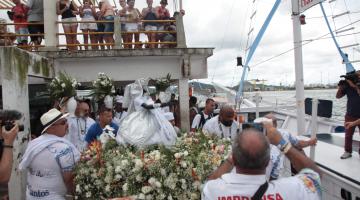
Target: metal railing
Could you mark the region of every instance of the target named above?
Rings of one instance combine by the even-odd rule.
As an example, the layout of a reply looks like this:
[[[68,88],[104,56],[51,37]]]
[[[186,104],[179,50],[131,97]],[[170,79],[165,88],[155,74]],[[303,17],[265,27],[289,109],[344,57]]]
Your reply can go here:
[[[177,43],[176,39],[178,34],[178,32],[174,30],[166,30],[148,31],[141,29],[138,31],[127,31],[121,30],[121,25],[124,23],[129,23],[129,21],[120,21],[120,19],[116,17],[113,21],[107,21],[102,20],[96,21],[79,21],[71,22],[55,21],[56,24],[70,24],[93,23],[99,24],[110,23],[114,24],[114,32],[99,32],[94,30],[90,32],[79,32],[73,33],[57,32],[55,37],[57,37],[58,43],[56,46],[57,48],[70,47],[90,47],[96,49],[105,49],[103,48],[98,48],[107,46],[108,49],[113,48],[119,49],[120,48],[132,48],[133,44],[137,48],[145,46],[145,48],[150,48],[152,44],[156,48],[161,48],[165,47],[170,48],[177,47]],[[15,45],[21,48],[32,51],[38,51],[40,47],[46,47],[46,40],[41,44],[35,44],[31,42],[27,44],[16,44],[14,41],[14,37],[35,36],[46,37],[46,33],[26,34],[20,34],[5,32],[7,33],[0,34],[0,43],[2,39],[6,40],[0,45],[7,46],[13,46]],[[100,42],[94,43],[82,44],[78,42],[73,44],[66,44],[65,40],[63,40],[60,38],[69,35],[76,35],[77,42],[78,40],[77,35],[97,35],[95,36],[103,35],[111,35],[115,42],[99,43]],[[124,36],[129,34],[144,34],[146,35],[151,34],[155,34],[157,37],[161,34],[172,34],[174,41],[164,41],[159,38],[157,38],[155,42],[153,41],[124,41]],[[176,27],[177,20],[140,20],[139,23],[143,24],[147,22],[154,22],[158,24],[165,24],[162,26],[170,25],[172,22]],[[1,23],[0,26],[5,26],[7,30],[7,26],[28,25],[44,25],[44,23]]]

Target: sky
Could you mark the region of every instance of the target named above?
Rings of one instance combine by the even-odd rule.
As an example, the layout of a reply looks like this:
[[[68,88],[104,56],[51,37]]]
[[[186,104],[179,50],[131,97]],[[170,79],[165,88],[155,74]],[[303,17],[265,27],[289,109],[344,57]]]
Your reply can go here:
[[[245,60],[247,44],[251,44],[276,0],[255,0],[255,4],[252,0],[183,0],[183,8],[186,12],[184,23],[188,47],[199,47],[214,48],[214,54],[208,60],[208,79],[196,80],[208,83],[213,82],[228,86],[233,86],[239,83],[242,72],[242,67],[236,65],[236,57],[241,56]],[[274,16],[249,65],[251,69],[246,79],[261,79],[266,80],[266,84],[285,85],[293,85],[295,80],[295,73],[293,47],[293,37],[291,13],[291,0],[283,0]],[[315,39],[325,35],[322,39],[315,40],[307,44],[303,46],[304,84],[323,83],[335,83],[339,81],[339,76],[345,73],[345,67],[339,54],[332,40],[329,36],[329,31],[322,16],[320,6],[318,5],[306,11],[306,25],[301,26],[303,43],[308,43],[308,40]],[[346,26],[347,28],[354,27],[353,30],[337,34],[341,35],[348,34],[349,36],[338,37],[339,46],[344,46],[359,43],[360,38],[358,33],[360,26],[360,4],[360,0],[337,0],[332,3],[327,1],[323,3],[333,29]],[[360,46],[344,49],[349,55],[350,60],[360,60]],[[170,13],[179,8],[179,0],[168,0]],[[146,0],[137,0],[135,6],[140,10],[146,6]],[[335,18],[333,16],[350,10],[350,14]],[[5,12],[1,10],[0,17],[7,18]],[[360,69],[360,63],[354,63],[355,69]],[[255,29],[248,37],[248,33],[251,28]],[[158,5],[160,0],[154,0],[154,5]],[[257,11],[251,21],[250,16]],[[355,24],[349,26],[350,22]],[[117,0],[112,1],[118,4]]]
[[[253,35],[250,35],[250,44],[256,35],[276,0],[257,0],[254,5],[252,0],[225,0],[221,1],[207,0],[185,1],[184,6],[186,11],[185,22],[188,47],[215,47],[214,55],[208,59],[209,78],[201,81],[209,82],[213,81],[224,85],[231,86],[238,84],[242,73],[242,68],[236,66],[236,57],[241,55],[244,59],[249,27],[254,27]],[[295,79],[294,55],[292,51],[281,56],[277,55],[293,48],[293,35],[291,13],[291,0],[283,0],[277,12],[274,16],[250,63],[250,71],[246,79],[265,79],[267,84],[286,85],[294,84]],[[317,40],[303,46],[304,80],[305,84],[320,83],[326,84],[338,82],[340,75],[345,73],[345,68],[333,42],[327,34],[326,39]],[[330,4],[327,1],[323,3],[328,16],[339,14],[349,10],[354,13],[336,18],[328,17],[333,29],[345,26],[360,19],[360,1],[356,0],[343,0],[338,0]],[[303,40],[313,39],[329,33],[318,4],[305,12],[307,24],[301,27]],[[350,36],[338,38],[338,43],[342,46],[358,43],[360,36],[356,34]],[[351,48],[345,49],[351,60],[359,60],[359,52]],[[354,30],[338,34],[352,34],[358,32],[360,23],[353,24]],[[250,22],[250,16],[256,9],[256,15]],[[359,63],[354,63],[355,69],[360,69]],[[279,56],[267,62],[262,62],[275,56]]]

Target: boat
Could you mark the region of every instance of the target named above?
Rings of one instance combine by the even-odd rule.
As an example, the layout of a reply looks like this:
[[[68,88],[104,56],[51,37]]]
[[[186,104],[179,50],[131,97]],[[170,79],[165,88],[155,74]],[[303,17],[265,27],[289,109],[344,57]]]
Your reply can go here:
[[[243,86],[245,75],[249,68],[249,63],[253,54],[273,16],[281,1],[275,1],[275,3],[249,50],[246,62],[243,68],[243,73],[239,88],[236,97],[236,101],[238,104],[238,115],[242,115],[247,120],[251,121],[268,113],[273,113],[278,120],[279,128],[286,130],[292,134],[297,135],[302,139],[308,139],[308,137],[318,137],[318,142],[316,147],[305,149],[306,154],[316,162],[323,172],[322,181],[323,199],[335,200],[342,199],[356,200],[360,199],[360,176],[358,172],[360,165],[359,155],[355,152],[352,158],[341,160],[339,156],[343,153],[344,129],[342,121],[317,116],[317,99],[313,99],[312,111],[313,115],[305,115],[304,81],[303,74],[301,24],[301,20],[305,16],[301,14],[311,7],[320,5],[328,25],[327,16],[322,5],[323,1],[319,0],[305,1],[292,0],[292,13],[294,42],[296,86],[296,112],[289,111],[289,109],[280,109],[275,106],[272,107],[259,105],[260,98],[260,94],[256,93],[252,106],[248,99],[244,98],[243,93]],[[338,50],[344,61],[348,72],[355,69],[351,65],[351,61],[345,56],[338,44],[329,25],[330,33],[333,35],[334,41]],[[287,160],[285,167],[285,176],[291,176],[290,164]],[[354,134],[354,145],[360,141],[359,132]],[[359,148],[356,144],[355,150]]]

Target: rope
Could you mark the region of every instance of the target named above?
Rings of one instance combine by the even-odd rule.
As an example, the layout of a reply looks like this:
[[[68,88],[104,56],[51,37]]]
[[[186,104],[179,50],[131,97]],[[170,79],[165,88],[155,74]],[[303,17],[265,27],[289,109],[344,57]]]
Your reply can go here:
[[[223,34],[222,40],[220,46],[219,51],[223,48],[223,44],[224,44],[225,37],[228,27],[229,22],[232,15],[233,8],[234,6],[235,0],[233,0],[231,5],[230,12],[229,14],[226,22],[225,27]],[[217,58],[214,70],[212,77],[211,82],[213,82],[219,62],[219,59]]]
[[[294,50],[296,48],[293,48],[289,49],[279,54],[264,60],[257,63],[253,65],[252,64],[252,68],[259,65],[263,64],[269,61],[281,56]],[[314,41],[316,41],[330,34],[331,33],[327,33],[325,34],[320,36],[314,39],[306,41],[308,42],[303,44],[300,46],[304,46]],[[332,32],[335,32],[339,30],[343,29],[356,23],[360,22],[360,20],[356,20],[358,21],[355,21],[338,29]]]

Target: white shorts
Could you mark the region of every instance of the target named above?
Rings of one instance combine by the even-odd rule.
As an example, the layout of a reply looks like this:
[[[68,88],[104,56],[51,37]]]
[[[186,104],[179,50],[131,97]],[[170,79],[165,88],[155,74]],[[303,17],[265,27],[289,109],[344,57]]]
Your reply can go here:
[[[97,30],[97,24],[95,23],[80,23],[80,30]],[[91,21],[95,21],[95,19],[93,18],[82,18],[82,22]]]
[[[75,17],[70,17],[72,18],[68,18],[62,19],[62,22],[77,22],[77,18]],[[63,23],[63,26],[67,27],[77,25],[77,23]]]
[[[126,23],[125,26],[126,31],[129,32],[136,32],[140,29],[138,29],[138,24],[136,23]]]
[[[148,25],[146,26],[145,27],[145,31],[157,31],[157,26]]]

